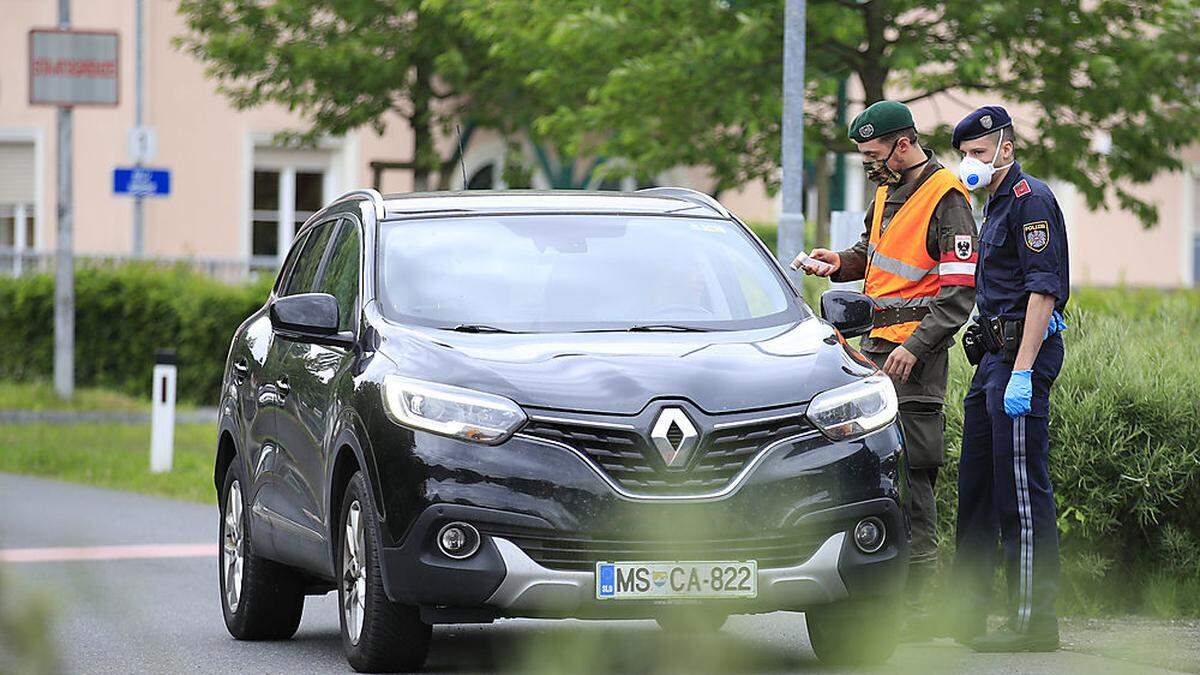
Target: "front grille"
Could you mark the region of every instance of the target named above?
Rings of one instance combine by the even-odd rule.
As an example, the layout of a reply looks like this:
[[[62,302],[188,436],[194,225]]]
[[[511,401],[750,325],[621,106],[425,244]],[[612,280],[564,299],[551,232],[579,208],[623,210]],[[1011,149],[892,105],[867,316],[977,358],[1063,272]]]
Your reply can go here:
[[[513,543],[538,564],[551,569],[572,570],[593,570],[597,562],[680,561],[756,561],[760,569],[794,566],[810,558],[823,542],[823,538],[814,534],[777,531],[753,537],[718,539],[662,540],[589,537],[578,533],[549,532],[502,526],[487,526],[484,530],[486,534],[503,537]]]
[[[584,453],[613,480],[627,490],[638,494],[658,496],[680,496],[706,493],[722,489],[765,447],[775,441],[814,429],[802,414],[786,418],[747,423],[734,427],[706,431],[701,438],[690,465],[684,470],[668,469],[651,441],[637,430],[612,428],[572,422],[532,420],[523,428],[523,433],[566,444]]]

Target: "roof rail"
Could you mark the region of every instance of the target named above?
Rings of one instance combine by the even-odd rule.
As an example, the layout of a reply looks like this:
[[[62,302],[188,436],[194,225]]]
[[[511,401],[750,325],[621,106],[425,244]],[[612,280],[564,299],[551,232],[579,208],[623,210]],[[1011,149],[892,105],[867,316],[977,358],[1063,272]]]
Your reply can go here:
[[[725,217],[731,217],[731,213],[717,200],[708,194],[690,188],[678,187],[651,187],[637,190],[636,193],[674,198],[694,203],[708,208]]]
[[[377,190],[368,188],[349,190],[338,197],[335,202],[357,197],[368,199],[372,205],[377,219],[382,219],[385,215],[385,209],[382,195]]]

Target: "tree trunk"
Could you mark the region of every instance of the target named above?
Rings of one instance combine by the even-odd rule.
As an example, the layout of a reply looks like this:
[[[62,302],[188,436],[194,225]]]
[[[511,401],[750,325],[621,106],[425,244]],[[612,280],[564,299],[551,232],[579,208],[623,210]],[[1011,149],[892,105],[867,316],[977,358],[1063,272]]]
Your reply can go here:
[[[831,179],[830,163],[831,157],[828,153],[822,152],[818,154],[815,168],[815,178],[817,190],[817,206],[816,245],[822,247],[828,247],[830,239],[830,213]]]
[[[863,6],[863,14],[867,45],[864,55],[864,64],[858,74],[864,90],[865,105],[869,105],[884,99],[884,89],[888,71],[884,61],[884,51],[886,47],[885,29],[887,24],[887,18],[884,10],[885,0],[874,0]]]
[[[430,108],[432,97],[432,87],[430,79],[430,66],[424,59],[416,61],[414,70],[415,84],[412,91],[412,114],[408,117],[413,133],[413,191],[420,192],[430,190],[430,174],[438,165],[432,126],[432,112]]]

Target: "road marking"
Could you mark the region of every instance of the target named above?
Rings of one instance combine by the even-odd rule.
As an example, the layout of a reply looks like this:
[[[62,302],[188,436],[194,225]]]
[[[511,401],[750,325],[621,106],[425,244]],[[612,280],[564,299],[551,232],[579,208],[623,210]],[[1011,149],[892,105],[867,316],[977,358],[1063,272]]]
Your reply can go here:
[[[218,549],[217,544],[138,544],[104,546],[0,549],[0,562],[20,563],[74,561],[98,561],[140,559],[215,557]]]

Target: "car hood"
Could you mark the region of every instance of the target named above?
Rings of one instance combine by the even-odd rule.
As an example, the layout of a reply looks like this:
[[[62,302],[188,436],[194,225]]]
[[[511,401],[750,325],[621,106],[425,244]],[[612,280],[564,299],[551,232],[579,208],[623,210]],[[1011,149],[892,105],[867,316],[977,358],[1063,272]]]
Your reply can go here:
[[[615,414],[636,414],[655,398],[684,398],[711,414],[759,409],[805,402],[817,393],[870,373],[874,369],[856,358],[827,323],[811,317],[798,323],[764,329],[699,333],[658,333],[472,334],[391,326],[381,330],[380,351],[396,364],[397,372],[407,376],[461,386],[505,396],[526,407]]]

